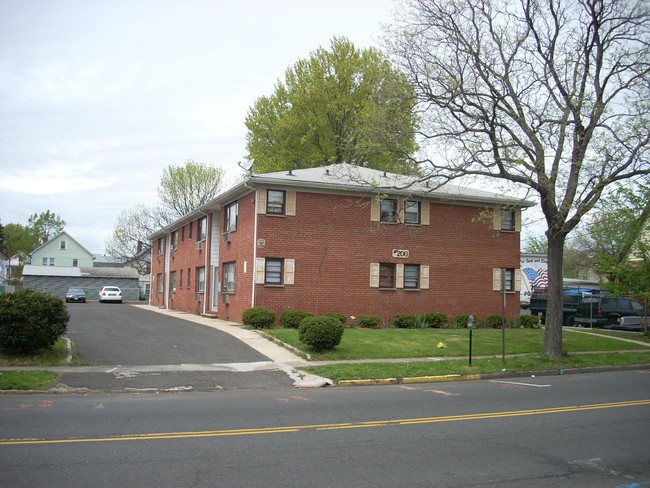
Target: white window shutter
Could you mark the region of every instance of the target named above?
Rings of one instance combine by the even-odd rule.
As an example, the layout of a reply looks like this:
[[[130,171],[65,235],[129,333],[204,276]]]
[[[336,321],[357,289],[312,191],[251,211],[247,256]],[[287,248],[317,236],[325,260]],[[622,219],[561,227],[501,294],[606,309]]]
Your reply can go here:
[[[296,192],[287,190],[285,194],[286,201],[285,204],[285,214],[288,216],[296,216]]]
[[[404,288],[404,264],[400,263],[396,263],[396,288]]]
[[[284,285],[293,285],[295,281],[295,259],[284,259]]]
[[[429,289],[429,266],[427,265],[421,265],[420,268],[420,289]]]
[[[420,205],[421,216],[420,217],[422,226],[423,225],[430,225],[430,202],[426,201],[422,201]]]
[[[515,208],[515,229],[513,229],[517,232],[521,232],[521,216],[522,218],[521,212],[521,208],[517,208],[516,210]]]
[[[515,275],[514,280],[515,291],[517,292],[521,291],[521,269],[515,269],[514,272]]]
[[[257,192],[257,213],[260,214],[266,214],[267,198],[267,190],[265,189],[258,189]]]
[[[502,270],[499,268],[494,268],[493,271],[493,291],[501,291],[501,278]]]
[[[501,208],[496,206],[493,210],[493,229],[496,230],[501,230]]]
[[[379,263],[370,263],[370,284],[369,286],[373,288],[379,288],[379,270],[380,266]]]
[[[380,200],[374,197],[371,197],[371,221],[379,222],[380,220]]]
[[[264,284],[265,280],[265,258],[256,258],[255,275],[255,283],[258,284]]]

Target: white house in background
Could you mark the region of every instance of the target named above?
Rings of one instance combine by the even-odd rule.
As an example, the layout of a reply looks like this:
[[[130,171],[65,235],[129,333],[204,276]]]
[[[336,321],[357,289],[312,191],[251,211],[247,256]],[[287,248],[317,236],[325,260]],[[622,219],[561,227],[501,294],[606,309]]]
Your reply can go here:
[[[63,231],[31,252],[29,256],[29,263],[33,266],[79,267],[93,267],[93,255],[84,247],[67,233]]]

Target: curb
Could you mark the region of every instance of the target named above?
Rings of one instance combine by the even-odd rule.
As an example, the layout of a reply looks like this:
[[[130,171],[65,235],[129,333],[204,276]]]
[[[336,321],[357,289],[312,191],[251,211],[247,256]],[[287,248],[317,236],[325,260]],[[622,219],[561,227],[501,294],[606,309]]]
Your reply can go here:
[[[518,372],[505,372],[467,375],[455,374],[435,376],[409,377],[357,380],[341,380],[333,385],[338,387],[361,386],[390,385],[428,383],[434,383],[458,381],[473,381],[495,379],[546,376],[558,376],[574,374],[591,373],[597,373],[617,371],[644,370],[650,369],[650,364],[642,364],[640,365],[618,366],[609,366],[552,370]]]

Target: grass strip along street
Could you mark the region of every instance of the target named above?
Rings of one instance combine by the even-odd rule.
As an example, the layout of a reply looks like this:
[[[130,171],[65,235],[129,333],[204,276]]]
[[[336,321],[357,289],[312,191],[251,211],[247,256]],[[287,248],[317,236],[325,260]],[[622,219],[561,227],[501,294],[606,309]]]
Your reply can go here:
[[[506,329],[506,360],[502,360],[502,331],[494,329],[478,329],[473,332],[473,359],[471,368],[468,363],[468,331],[463,329],[350,329],[345,330],[341,343],[332,350],[316,354],[298,340],[298,331],[294,329],[266,329],[263,334],[273,340],[287,345],[315,363],[302,369],[337,382],[341,381],[444,376],[449,375],[471,377],[476,375],[503,372],[547,371],[608,366],[650,365],[650,340],[645,334],[593,330],[577,331],[565,330],[563,336],[565,356],[562,360],[552,361],[542,355],[543,329]],[[67,366],[79,364],[74,354],[71,363],[67,362],[66,341],[60,340],[52,349],[28,356],[0,353],[0,366],[27,367],[42,367],[42,370],[14,371],[0,371],[0,390],[46,390],[56,385],[58,378],[56,373],[47,370],[48,366]]]

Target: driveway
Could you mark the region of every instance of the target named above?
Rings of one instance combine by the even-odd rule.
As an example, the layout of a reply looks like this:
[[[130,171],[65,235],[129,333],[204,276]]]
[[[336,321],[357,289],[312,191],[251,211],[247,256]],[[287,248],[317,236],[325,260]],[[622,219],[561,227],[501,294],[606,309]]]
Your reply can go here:
[[[263,389],[292,386],[294,382],[288,374],[289,370],[226,332],[175,315],[158,313],[136,305],[91,302],[84,304],[67,304],[70,315],[67,333],[81,362],[89,367],[63,368],[60,378],[61,388],[101,391],[161,391],[244,389]]]

